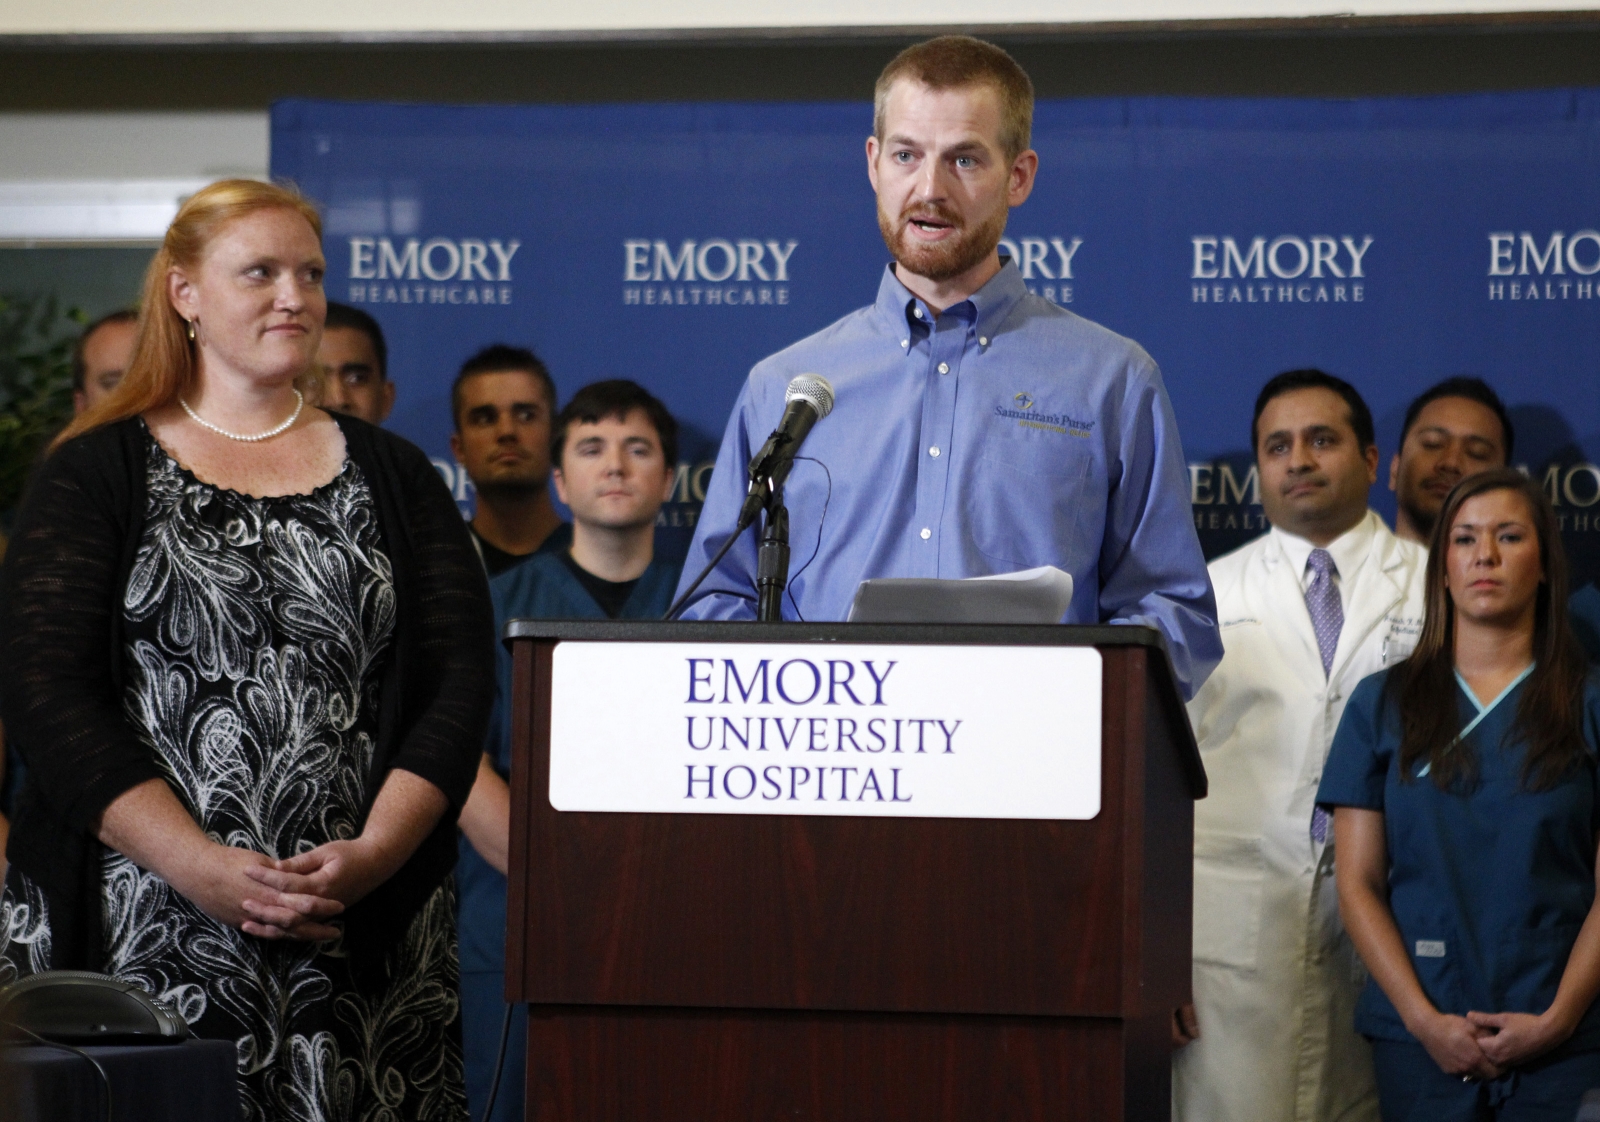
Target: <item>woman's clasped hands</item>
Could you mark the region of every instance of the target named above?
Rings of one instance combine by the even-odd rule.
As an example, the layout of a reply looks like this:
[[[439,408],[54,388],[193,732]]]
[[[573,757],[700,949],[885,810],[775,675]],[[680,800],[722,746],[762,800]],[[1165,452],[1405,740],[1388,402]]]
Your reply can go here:
[[[1557,1047],[1571,1035],[1574,1027],[1559,1023],[1551,1014],[1503,1013],[1494,1014],[1471,1011],[1464,1016],[1436,1013],[1412,1030],[1442,1071],[1467,1078],[1488,1080],[1498,1078],[1504,1071]]]
[[[258,888],[241,902],[246,915],[237,926],[247,934],[273,939],[284,938],[319,941],[337,937],[339,930],[326,922],[363,898],[392,874],[391,863],[369,838],[332,841],[290,858],[275,860],[266,858],[243,865],[243,874]]]

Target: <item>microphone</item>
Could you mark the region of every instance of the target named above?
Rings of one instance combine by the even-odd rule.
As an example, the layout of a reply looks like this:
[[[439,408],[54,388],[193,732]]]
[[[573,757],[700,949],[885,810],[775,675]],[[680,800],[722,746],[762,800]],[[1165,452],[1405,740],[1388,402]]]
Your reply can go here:
[[[815,424],[831,412],[835,400],[831,384],[820,375],[807,373],[795,377],[786,389],[786,408],[780,422],[766,442],[751,460],[749,468],[750,488],[742,508],[736,533],[752,525],[765,504],[767,493],[780,489],[788,474],[801,445]],[[769,481],[771,486],[762,486],[763,481]]]

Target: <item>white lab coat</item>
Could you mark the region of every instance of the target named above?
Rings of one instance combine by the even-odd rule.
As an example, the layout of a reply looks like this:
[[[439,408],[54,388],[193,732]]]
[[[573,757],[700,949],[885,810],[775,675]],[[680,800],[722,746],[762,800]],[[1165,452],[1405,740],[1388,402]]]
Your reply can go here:
[[[1210,564],[1225,656],[1188,707],[1209,778],[1209,796],[1195,805],[1193,986],[1202,1037],[1174,1054],[1174,1118],[1182,1122],[1376,1122],[1378,1113],[1368,1044],[1353,1030],[1354,1004],[1365,975],[1339,920],[1332,845],[1312,842],[1310,826],[1322,768],[1348,696],[1361,679],[1406,657],[1417,642],[1424,612],[1425,549],[1395,537],[1371,510],[1359,532],[1372,534],[1353,573],[1339,566],[1344,622],[1330,672],[1326,679],[1298,568],[1289,560],[1280,531],[1271,532]]]

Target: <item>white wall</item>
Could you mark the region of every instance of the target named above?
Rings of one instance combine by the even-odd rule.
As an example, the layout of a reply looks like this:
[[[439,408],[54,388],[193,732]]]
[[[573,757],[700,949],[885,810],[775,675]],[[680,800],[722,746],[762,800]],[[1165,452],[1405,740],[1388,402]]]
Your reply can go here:
[[[1481,12],[1582,10],[1595,8],[1595,0],[1043,0],[810,0],[802,4],[772,0],[690,0],[677,4],[653,0],[591,0],[582,4],[551,0],[281,0],[269,5],[250,0],[52,0],[0,0],[0,34],[166,34],[171,35],[339,33],[375,37],[398,34],[469,32],[578,33],[710,28],[794,28],[1030,24],[1279,18],[1339,15],[1376,16]]]
[[[68,241],[110,244],[159,240],[183,197],[210,181],[230,176],[265,177],[268,168],[269,128],[266,112],[194,112],[186,113],[0,113],[0,242],[32,244]]]

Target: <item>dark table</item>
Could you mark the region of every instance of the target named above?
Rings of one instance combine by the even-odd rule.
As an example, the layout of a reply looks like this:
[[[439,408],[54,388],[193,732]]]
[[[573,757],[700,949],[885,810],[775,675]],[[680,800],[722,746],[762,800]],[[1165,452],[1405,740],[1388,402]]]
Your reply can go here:
[[[103,1067],[111,1083],[115,1122],[239,1122],[240,1104],[236,1079],[237,1051],[232,1041],[189,1041],[172,1045],[102,1045],[81,1047]],[[91,1065],[78,1055],[58,1048],[27,1046],[7,1048],[0,1056],[0,1122],[103,1122],[106,1106],[103,1084]]]

